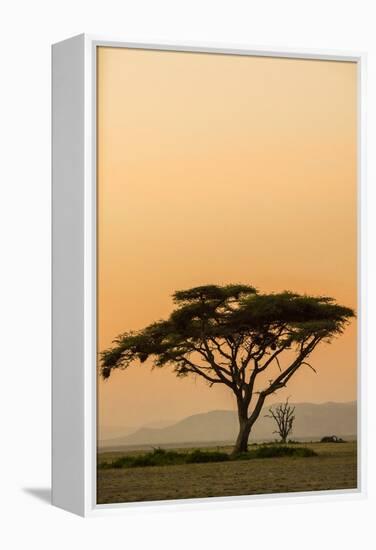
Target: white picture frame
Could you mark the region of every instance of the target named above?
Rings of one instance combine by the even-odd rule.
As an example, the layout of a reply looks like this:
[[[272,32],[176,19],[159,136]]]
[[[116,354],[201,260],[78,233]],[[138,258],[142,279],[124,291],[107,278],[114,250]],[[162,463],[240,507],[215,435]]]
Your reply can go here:
[[[366,494],[366,432],[365,303],[366,299],[365,262],[365,76],[366,54],[355,52],[351,53],[303,50],[283,50],[224,44],[186,43],[163,44],[133,43],[82,34],[53,45],[52,50],[52,214],[53,245],[52,262],[52,296],[53,300],[52,321],[52,501],[54,505],[82,516],[114,513],[147,506],[158,509],[162,506],[169,508],[195,507],[246,506],[270,502],[313,501],[320,499],[363,498]],[[96,505],[96,231],[96,51],[99,46],[189,52],[215,53],[356,62],[358,70],[358,336],[358,489],[252,496],[224,497],[188,500]]]

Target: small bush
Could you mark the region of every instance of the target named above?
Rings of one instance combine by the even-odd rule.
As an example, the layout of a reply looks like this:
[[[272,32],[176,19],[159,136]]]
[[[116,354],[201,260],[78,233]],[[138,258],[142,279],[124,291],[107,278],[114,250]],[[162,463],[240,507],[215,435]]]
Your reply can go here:
[[[253,458],[257,458],[255,456],[255,452],[254,450],[250,450],[252,451],[244,452],[240,453],[232,457],[232,460],[249,460]]]
[[[159,466],[194,463],[219,462],[229,460],[229,455],[226,453],[215,451],[206,451],[196,450],[190,453],[181,453],[174,451],[169,451],[160,448],[156,448],[152,452],[141,455],[133,456],[123,456],[109,462],[102,462],[97,466],[101,469],[109,469],[113,468],[117,469],[122,468],[130,468],[154,466]]]
[[[217,462],[228,461],[230,458],[228,454],[224,452],[214,451],[206,451],[196,450],[191,453],[187,454],[187,458],[186,463],[200,463]]]
[[[134,456],[130,455],[120,457],[110,462],[103,462],[98,465],[98,469],[111,469],[130,468],[186,464],[201,463],[211,463],[222,462],[232,460],[247,460],[259,458],[270,458],[290,456],[301,457],[306,457],[317,456],[317,453],[311,449],[306,447],[292,447],[273,444],[275,445],[263,445],[254,447],[249,451],[232,457],[225,452],[215,451],[203,451],[198,449],[191,452],[185,452],[169,451],[159,448],[154,449],[152,452]]]
[[[234,458],[237,460],[246,460],[258,458],[264,458],[289,457],[293,456],[300,457],[308,457],[317,456],[317,453],[311,449],[306,447],[293,447],[278,445],[271,446],[269,445],[262,445],[257,448],[247,452],[248,453],[241,453]]]
[[[341,438],[336,436],[326,436],[321,439],[321,442],[328,443],[342,443],[345,441]]]

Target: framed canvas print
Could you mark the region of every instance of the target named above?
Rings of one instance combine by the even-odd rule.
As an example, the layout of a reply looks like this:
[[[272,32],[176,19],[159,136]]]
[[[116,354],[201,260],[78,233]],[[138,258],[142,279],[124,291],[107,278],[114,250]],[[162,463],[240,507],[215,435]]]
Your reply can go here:
[[[249,504],[265,497],[313,498],[363,495],[364,490],[363,369],[361,360],[363,307],[362,256],[363,153],[362,136],[364,55],[321,52],[269,51],[229,46],[132,44],[80,36],[53,45],[53,450],[53,503],[81,515],[107,512],[123,506],[211,504],[232,499]]]

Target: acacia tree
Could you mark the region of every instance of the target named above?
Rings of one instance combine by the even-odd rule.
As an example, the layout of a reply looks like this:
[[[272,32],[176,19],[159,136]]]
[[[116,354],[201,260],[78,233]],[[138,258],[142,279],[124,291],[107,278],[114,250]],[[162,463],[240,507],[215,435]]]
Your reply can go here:
[[[269,414],[264,417],[273,418],[277,425],[277,429],[273,432],[279,435],[282,443],[286,443],[288,435],[292,432],[293,423],[295,419],[294,410],[295,412],[295,405],[293,408],[289,403],[287,398],[286,403],[282,403],[273,408],[269,408]]]
[[[246,451],[251,430],[261,411],[267,397],[285,386],[298,369],[308,364],[306,360],[321,341],[330,342],[333,337],[342,333],[349,319],[355,315],[352,309],[338,305],[332,298],[321,296],[316,297],[288,292],[261,295],[252,285],[208,285],[175,292],[173,298],[176,308],[167,320],[160,320],[139,331],[126,332],[115,339],[111,348],[101,353],[101,376],[107,380],[114,369],[125,369],[135,362],[144,363],[150,356],[155,367],[172,366],[178,377],[193,375],[201,377],[210,385],[223,384],[235,395],[238,410],[239,430],[233,452],[235,454]],[[263,373],[269,376],[267,381]]]

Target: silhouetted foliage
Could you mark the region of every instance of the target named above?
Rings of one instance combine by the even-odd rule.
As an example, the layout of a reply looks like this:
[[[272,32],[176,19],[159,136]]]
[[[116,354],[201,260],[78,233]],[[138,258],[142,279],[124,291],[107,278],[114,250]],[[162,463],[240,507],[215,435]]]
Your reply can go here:
[[[189,452],[168,451],[160,448],[155,449],[151,452],[140,455],[126,455],[111,461],[99,463],[99,469],[109,469],[132,468],[155,466],[165,466],[200,463],[211,463],[224,462],[232,460],[247,460],[267,458],[290,457],[308,457],[317,456],[316,452],[309,448],[303,447],[298,448],[278,445],[268,446],[265,445],[257,446],[250,451],[241,453],[231,456],[225,452],[196,450]]]
[[[229,454],[224,452],[214,451],[202,451],[198,449],[187,455],[186,463],[198,463],[217,462],[221,462],[229,460],[230,458]]]
[[[334,299],[324,296],[310,296],[287,292],[272,294],[260,294],[253,286],[240,284],[222,286],[208,285],[175,292],[173,299],[176,307],[168,319],[158,321],[137,332],[126,332],[115,339],[112,347],[101,354],[101,375],[106,380],[115,369],[125,369],[136,362],[143,363],[151,357],[154,367],[172,366],[177,376],[198,375],[211,384],[224,384],[236,395],[240,429],[233,453],[246,452],[251,428],[258,417],[267,397],[285,386],[298,369],[305,365],[314,369],[306,360],[320,342],[330,342],[332,338],[342,333],[349,319],[354,316],[353,310],[337,304]],[[271,377],[267,384],[260,375],[267,370]],[[280,363],[281,354],[288,351],[285,364]],[[260,390],[256,386],[256,381],[261,381]]]
[[[238,459],[245,460],[259,458],[267,458],[290,457],[294,456],[297,457],[308,457],[317,456],[317,453],[312,449],[305,447],[291,447],[284,445],[278,445],[274,444],[272,445],[262,445],[243,453],[236,455]]]
[[[345,441],[343,439],[338,437],[334,435],[332,436],[326,436],[321,439],[321,442],[328,443],[341,443]]]

